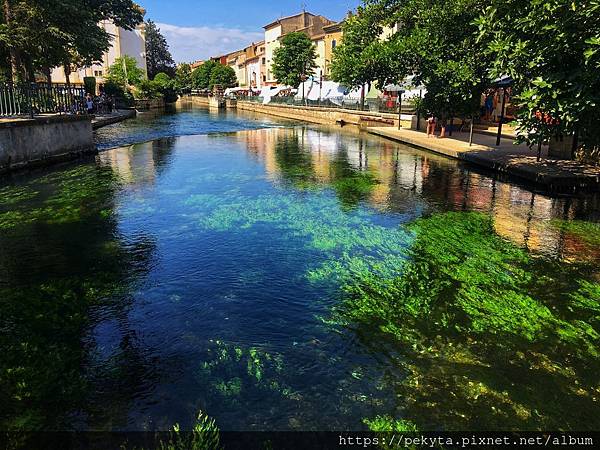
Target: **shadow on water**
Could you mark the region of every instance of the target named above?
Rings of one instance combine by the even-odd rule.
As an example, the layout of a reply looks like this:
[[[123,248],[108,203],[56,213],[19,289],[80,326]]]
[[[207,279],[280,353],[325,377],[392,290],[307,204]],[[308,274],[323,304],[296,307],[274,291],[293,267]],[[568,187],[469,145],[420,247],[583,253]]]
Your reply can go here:
[[[86,409],[92,398],[102,394],[106,379],[93,369],[92,361],[99,351],[98,344],[89,333],[93,315],[104,311],[117,321],[123,335],[119,345],[127,347],[127,313],[131,305],[130,290],[146,275],[156,243],[150,234],[132,238],[120,236],[114,210],[114,198],[120,187],[120,182],[111,169],[88,164],[50,172],[46,175],[3,191],[0,201],[1,218],[0,249],[0,289],[2,325],[1,349],[2,353],[2,427],[6,429],[61,429],[74,427],[72,415]],[[142,353],[136,358],[124,358],[105,373],[121,370],[125,381],[127,372],[141,370],[141,366],[152,366]],[[86,418],[80,417],[84,427]]]
[[[600,226],[598,197],[555,198],[477,173],[460,164],[370,136],[302,126],[253,129],[228,134],[245,118],[228,114],[209,126],[223,133],[198,136],[165,137],[100,153],[96,161],[14,178],[0,188],[0,325],[2,429],[165,430],[176,422],[188,427],[199,409],[209,413],[223,430],[360,429],[365,418],[406,419],[423,429],[597,429],[598,366]],[[110,129],[102,146],[146,135],[155,124],[159,134],[175,133],[207,113],[185,113],[157,117],[116,137]]]

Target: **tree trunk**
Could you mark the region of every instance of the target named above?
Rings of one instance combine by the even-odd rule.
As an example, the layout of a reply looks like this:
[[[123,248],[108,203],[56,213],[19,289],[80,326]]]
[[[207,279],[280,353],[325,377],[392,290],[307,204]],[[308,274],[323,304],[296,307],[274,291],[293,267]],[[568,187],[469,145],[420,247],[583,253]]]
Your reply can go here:
[[[70,81],[70,77],[71,71],[70,64],[71,63],[67,62],[63,65],[65,77],[65,83],[67,88],[70,89],[71,85]]]
[[[25,64],[25,68],[27,79],[28,82],[33,83],[35,82],[35,71],[32,64],[30,59],[28,58],[27,57]]]
[[[44,70],[45,75],[46,77],[48,88],[51,88],[52,86],[52,71],[50,67],[46,67]]]
[[[11,74],[11,78],[13,82],[22,81],[23,75],[21,71],[21,62],[20,53],[18,49],[10,45],[9,52],[10,56]],[[3,0],[4,19],[10,33],[12,21],[13,19],[12,8],[9,0]]]
[[[360,107],[361,110],[364,110],[365,100],[365,84],[363,83],[361,87]]]

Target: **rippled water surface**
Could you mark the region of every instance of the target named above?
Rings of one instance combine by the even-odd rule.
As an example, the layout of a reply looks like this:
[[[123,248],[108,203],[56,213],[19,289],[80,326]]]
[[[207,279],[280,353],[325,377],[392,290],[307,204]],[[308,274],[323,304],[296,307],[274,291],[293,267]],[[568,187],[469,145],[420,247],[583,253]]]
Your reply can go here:
[[[599,197],[555,198],[469,169],[456,162],[373,137],[345,131],[280,122],[267,118],[186,109],[172,114],[148,116],[100,130],[96,137],[99,148],[121,147],[101,152],[97,158],[38,173],[16,175],[0,182],[0,268],[2,428],[163,430],[178,422],[188,427],[199,409],[208,413],[223,430],[364,429],[375,420],[416,424],[419,429],[599,429],[600,235]]]

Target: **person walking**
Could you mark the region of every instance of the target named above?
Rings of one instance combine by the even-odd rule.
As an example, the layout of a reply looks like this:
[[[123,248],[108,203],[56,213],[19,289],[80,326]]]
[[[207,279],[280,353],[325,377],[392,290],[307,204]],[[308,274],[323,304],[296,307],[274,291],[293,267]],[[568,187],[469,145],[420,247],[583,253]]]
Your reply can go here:
[[[436,120],[435,116],[431,115],[427,118],[427,138],[431,137],[429,136],[434,136],[436,125]]]
[[[86,109],[88,114],[93,114],[94,110],[94,102],[92,97],[91,94],[88,93],[86,97]]]

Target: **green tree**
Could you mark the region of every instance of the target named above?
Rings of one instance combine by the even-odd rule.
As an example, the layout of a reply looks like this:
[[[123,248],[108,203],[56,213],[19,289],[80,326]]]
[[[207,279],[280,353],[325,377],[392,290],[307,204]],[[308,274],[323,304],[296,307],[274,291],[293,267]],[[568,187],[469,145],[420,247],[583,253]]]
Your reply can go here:
[[[589,1],[553,0],[492,0],[478,22],[482,43],[487,43],[487,53],[494,58],[493,74],[497,76],[506,74],[513,77],[515,94],[512,101],[518,105],[519,138],[531,145],[545,141],[554,135],[567,134],[577,134],[579,145],[584,152],[597,152],[600,146],[600,14],[600,4],[597,0]]]
[[[165,37],[161,34],[160,30],[153,21],[149,20],[145,23],[146,39],[146,53],[148,78],[153,79],[159,73],[163,72],[171,77],[175,76],[176,68]]]
[[[478,29],[475,22],[486,3],[482,0],[458,0],[451,2],[440,0],[369,0],[366,5],[364,15],[370,20],[390,27],[400,24],[388,38],[376,44],[369,44],[364,52],[366,56],[354,63],[372,68],[369,73],[377,78],[381,85],[387,82],[402,82],[408,75],[414,75],[417,82],[425,85],[427,92],[422,103],[423,109],[441,118],[442,123],[455,116],[471,116],[478,111],[481,92],[489,85],[488,70],[491,63],[486,55],[482,54],[481,45],[478,41]],[[357,27],[358,37],[371,36],[363,23],[363,28]]]
[[[107,80],[126,88],[133,85],[138,85],[142,80],[146,78],[143,70],[137,66],[135,58],[126,55],[122,57],[116,58],[114,63],[109,67]]]
[[[175,86],[177,90],[182,91],[191,89],[192,85],[191,73],[192,73],[190,65],[186,63],[182,63],[177,66],[175,78]]]
[[[232,67],[220,64],[216,65],[211,72],[209,87],[211,89],[217,85],[221,86],[224,88],[234,87],[237,86],[237,77],[235,72]]]
[[[0,51],[8,53],[10,62],[9,70],[13,79],[20,80],[27,78],[33,80],[36,71],[42,71],[48,76],[52,67],[64,65],[66,74],[70,73],[71,65],[88,65],[101,59],[104,52],[109,48],[112,37],[99,24],[104,20],[111,20],[118,26],[127,29],[132,29],[143,20],[142,10],[131,0],[72,0],[68,1],[56,0],[3,0],[2,14],[0,18]]]
[[[277,81],[286,85],[297,87],[302,82],[304,77],[312,75],[316,66],[316,52],[315,47],[309,38],[304,34],[300,32],[294,32],[286,35],[281,39],[281,46],[274,51],[272,71]]]
[[[192,72],[191,77],[192,87],[195,89],[208,89],[210,84],[211,75],[214,68],[221,64],[211,60],[208,60],[198,67]]]
[[[176,91],[175,84],[175,80],[171,79],[166,73],[162,72],[154,76],[153,82],[157,88],[164,98],[165,102],[170,103],[175,102],[178,97]]]
[[[377,18],[374,5],[364,8],[359,6],[357,14],[347,18],[343,25],[343,41],[334,49],[331,70],[331,75],[333,80],[338,82],[349,88],[358,88],[378,79],[379,71],[383,66],[379,57],[382,47],[378,39],[382,32],[382,25]]]

